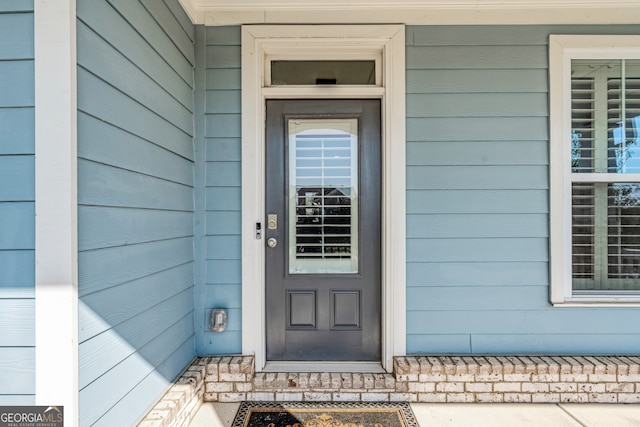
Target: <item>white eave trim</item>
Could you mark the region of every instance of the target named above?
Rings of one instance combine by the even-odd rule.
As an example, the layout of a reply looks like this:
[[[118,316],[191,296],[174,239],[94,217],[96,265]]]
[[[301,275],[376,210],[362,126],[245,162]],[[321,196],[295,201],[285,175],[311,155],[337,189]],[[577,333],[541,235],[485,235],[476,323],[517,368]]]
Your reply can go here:
[[[204,24],[204,13],[201,8],[197,6],[197,1],[193,0],[178,0],[180,4],[194,24]]]
[[[520,24],[632,24],[640,22],[640,5],[637,0],[501,0],[408,0],[404,1],[382,0],[332,0],[321,2],[313,0],[179,0],[195,24],[216,25],[262,24],[302,24],[393,23],[433,25],[497,25]]]

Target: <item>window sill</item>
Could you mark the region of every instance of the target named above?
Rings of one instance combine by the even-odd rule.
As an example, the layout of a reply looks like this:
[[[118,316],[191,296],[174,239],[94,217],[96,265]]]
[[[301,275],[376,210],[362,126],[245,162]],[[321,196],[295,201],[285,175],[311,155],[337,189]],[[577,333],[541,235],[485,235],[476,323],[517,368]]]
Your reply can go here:
[[[567,299],[563,302],[553,303],[554,307],[624,307],[640,307],[640,294],[626,295],[614,295],[610,294],[606,295],[602,294],[591,294],[587,295],[575,295]]]

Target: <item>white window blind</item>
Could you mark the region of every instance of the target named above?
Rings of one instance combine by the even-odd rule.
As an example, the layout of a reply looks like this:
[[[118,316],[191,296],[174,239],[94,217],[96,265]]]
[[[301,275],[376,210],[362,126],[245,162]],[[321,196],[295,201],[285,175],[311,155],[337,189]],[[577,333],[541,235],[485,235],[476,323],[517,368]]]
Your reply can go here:
[[[358,267],[358,121],[354,119],[292,119],[289,123],[289,183],[290,237],[289,272],[293,274],[338,273],[357,273]]]
[[[640,290],[640,61],[636,60],[572,60],[571,75],[571,121],[572,241],[572,270],[573,290],[577,292]]]

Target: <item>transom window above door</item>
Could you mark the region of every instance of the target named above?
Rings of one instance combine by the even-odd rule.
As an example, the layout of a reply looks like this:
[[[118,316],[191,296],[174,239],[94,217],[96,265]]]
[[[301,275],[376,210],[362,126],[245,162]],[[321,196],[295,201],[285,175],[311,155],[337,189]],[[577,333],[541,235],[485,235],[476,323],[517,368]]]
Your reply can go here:
[[[264,87],[300,87],[323,86],[360,87],[383,87],[382,74],[382,54],[379,49],[362,48],[357,51],[341,49],[329,45],[309,51],[301,51],[299,46],[289,45],[273,49],[266,55],[264,63]]]
[[[376,85],[376,60],[303,60],[273,60],[271,64],[271,85]]]

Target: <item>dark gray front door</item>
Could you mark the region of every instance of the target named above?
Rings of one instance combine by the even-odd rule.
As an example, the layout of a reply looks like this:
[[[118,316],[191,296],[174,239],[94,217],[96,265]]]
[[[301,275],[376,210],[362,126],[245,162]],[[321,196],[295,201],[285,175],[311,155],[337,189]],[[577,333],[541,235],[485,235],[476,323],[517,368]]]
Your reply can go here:
[[[380,195],[381,183],[380,100],[268,100],[266,106],[266,216],[265,220],[267,360],[313,361],[317,360],[380,361],[381,300]]]

